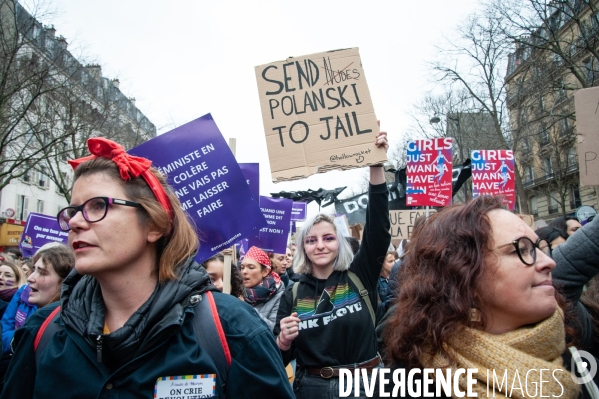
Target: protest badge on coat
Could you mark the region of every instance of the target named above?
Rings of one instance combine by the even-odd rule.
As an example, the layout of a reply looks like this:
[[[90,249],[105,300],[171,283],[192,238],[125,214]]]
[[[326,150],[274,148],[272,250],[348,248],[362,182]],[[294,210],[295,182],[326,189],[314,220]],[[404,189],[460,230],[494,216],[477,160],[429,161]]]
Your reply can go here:
[[[24,257],[32,257],[36,252],[40,248],[44,245],[51,242],[58,242],[67,245],[68,239],[68,233],[61,230],[56,217],[37,213],[29,213],[26,224],[20,239],[18,245]]]
[[[252,194],[252,197],[257,201],[259,201],[259,163],[239,163],[239,168],[240,166],[241,171],[244,176]]]
[[[259,231],[259,237],[249,237],[249,246],[256,246],[267,252],[285,253],[290,232],[291,220],[291,214],[293,201],[288,199],[260,196],[260,207],[268,225]]]
[[[266,224],[257,200],[253,198],[245,178],[231,151],[211,115],[208,114],[140,145],[129,151],[133,155],[142,156],[152,160],[154,166],[167,177],[181,203],[182,209],[188,213],[195,223],[200,241],[200,247],[195,259],[200,262],[256,232]]]
[[[375,146],[375,138],[379,131],[376,117],[358,49],[350,48],[296,57],[255,67],[260,102],[273,182],[301,179],[314,174],[336,169],[344,170],[382,163],[387,160],[386,151]]]
[[[502,196],[504,204],[512,211],[515,207],[514,157],[512,150],[472,150],[471,155],[472,185],[473,191],[473,198],[483,195]]]
[[[292,207],[291,220],[294,221],[304,221],[306,220],[307,212],[307,203],[305,202],[295,202],[294,200]]]
[[[452,138],[438,138],[409,141],[407,151],[406,206],[432,206],[441,207],[451,205],[452,193]]]

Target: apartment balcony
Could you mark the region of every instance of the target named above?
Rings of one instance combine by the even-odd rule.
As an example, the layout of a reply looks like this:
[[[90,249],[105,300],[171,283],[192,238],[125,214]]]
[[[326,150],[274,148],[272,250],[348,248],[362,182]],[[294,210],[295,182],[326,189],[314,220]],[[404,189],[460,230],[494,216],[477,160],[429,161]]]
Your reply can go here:
[[[548,207],[548,213],[551,214],[549,215],[558,213],[558,206],[556,205],[552,205]]]

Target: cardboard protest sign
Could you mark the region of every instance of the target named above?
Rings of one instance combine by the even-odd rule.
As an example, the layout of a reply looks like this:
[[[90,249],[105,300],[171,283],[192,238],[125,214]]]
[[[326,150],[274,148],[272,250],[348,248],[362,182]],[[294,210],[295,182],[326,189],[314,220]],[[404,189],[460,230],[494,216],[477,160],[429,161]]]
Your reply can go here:
[[[335,169],[348,169],[381,163],[387,160],[385,151],[374,146],[375,138],[379,130],[364,72],[357,47],[292,58],[255,67],[256,76],[273,182],[298,179]]]
[[[259,201],[259,163],[239,163],[240,170],[244,176],[252,194],[252,197],[257,201]]]
[[[257,200],[253,198],[248,185],[231,151],[210,114],[204,116],[157,137],[130,150],[131,154],[148,158],[168,179],[181,203],[181,208],[190,215],[198,229],[198,235],[201,245],[195,259],[200,262],[255,232],[266,224]]]
[[[292,207],[291,221],[304,221],[306,220],[307,210],[307,203],[305,202],[295,202],[294,200]]]
[[[452,138],[439,138],[409,141],[407,151],[406,202],[407,206],[451,206],[452,192]]]
[[[420,209],[418,210],[397,210],[389,211],[389,214],[391,225],[390,231],[392,236],[392,240],[400,241],[402,239],[409,239],[411,236],[413,227],[416,219],[421,216],[426,216],[426,210]],[[429,209],[429,216],[437,211],[433,209]]]
[[[254,237],[249,237],[249,246],[256,246],[267,252],[285,253],[290,229],[291,213],[293,201],[286,199],[277,199],[264,196],[260,196],[260,207],[268,225],[264,228],[260,230],[258,238]]]
[[[576,127],[578,143],[578,156],[580,180],[580,186],[583,187],[599,185],[599,150],[599,87],[578,90],[575,94]]]
[[[515,190],[514,167],[514,156],[512,150],[472,150],[471,155],[472,185],[473,189],[473,198],[483,195],[499,196],[503,196],[503,203],[508,206],[511,211],[515,208]]]
[[[68,232],[61,231],[56,217],[46,215],[37,213],[29,213],[25,227],[19,241],[19,247],[24,257],[32,257],[36,252],[40,248],[45,244],[52,242],[58,242],[67,245],[68,241]]]

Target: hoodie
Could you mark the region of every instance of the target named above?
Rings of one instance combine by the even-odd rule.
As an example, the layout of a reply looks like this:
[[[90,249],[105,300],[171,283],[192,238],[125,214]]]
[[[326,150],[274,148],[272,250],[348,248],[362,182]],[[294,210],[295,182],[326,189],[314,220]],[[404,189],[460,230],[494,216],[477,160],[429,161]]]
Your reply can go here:
[[[301,321],[299,335],[293,342],[290,350],[282,352],[285,363],[296,357],[299,367],[317,368],[347,365],[368,361],[377,355],[377,341],[372,318],[367,307],[356,286],[351,282],[347,271],[335,271],[326,279],[319,279],[309,274],[299,276],[296,302],[293,303],[292,285],[287,288],[280,304],[274,332],[277,336],[280,332],[280,320],[296,311]],[[386,184],[370,185],[365,227],[361,246],[348,268],[357,275],[367,291],[373,309],[377,308],[377,289],[378,278],[391,240],[388,204],[388,192]]]

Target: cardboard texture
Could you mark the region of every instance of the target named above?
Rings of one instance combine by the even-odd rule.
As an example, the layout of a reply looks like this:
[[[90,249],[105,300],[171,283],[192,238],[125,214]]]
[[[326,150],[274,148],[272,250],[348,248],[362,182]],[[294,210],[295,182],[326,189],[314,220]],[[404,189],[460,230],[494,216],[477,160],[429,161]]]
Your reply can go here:
[[[421,216],[426,216],[426,209],[420,209],[418,210],[394,210],[389,212],[391,227],[390,232],[393,240],[398,243],[403,239],[410,239],[415,220]],[[429,209],[429,216],[437,211],[434,209]]]
[[[580,186],[585,187],[599,185],[599,150],[599,87],[579,90],[575,94],[576,129],[577,131],[579,170],[580,178]]]
[[[357,47],[296,57],[255,67],[259,95],[273,182],[301,179],[314,174],[336,169],[345,170],[385,162],[387,158],[385,151],[375,146],[375,137],[379,130],[366,79]]]

